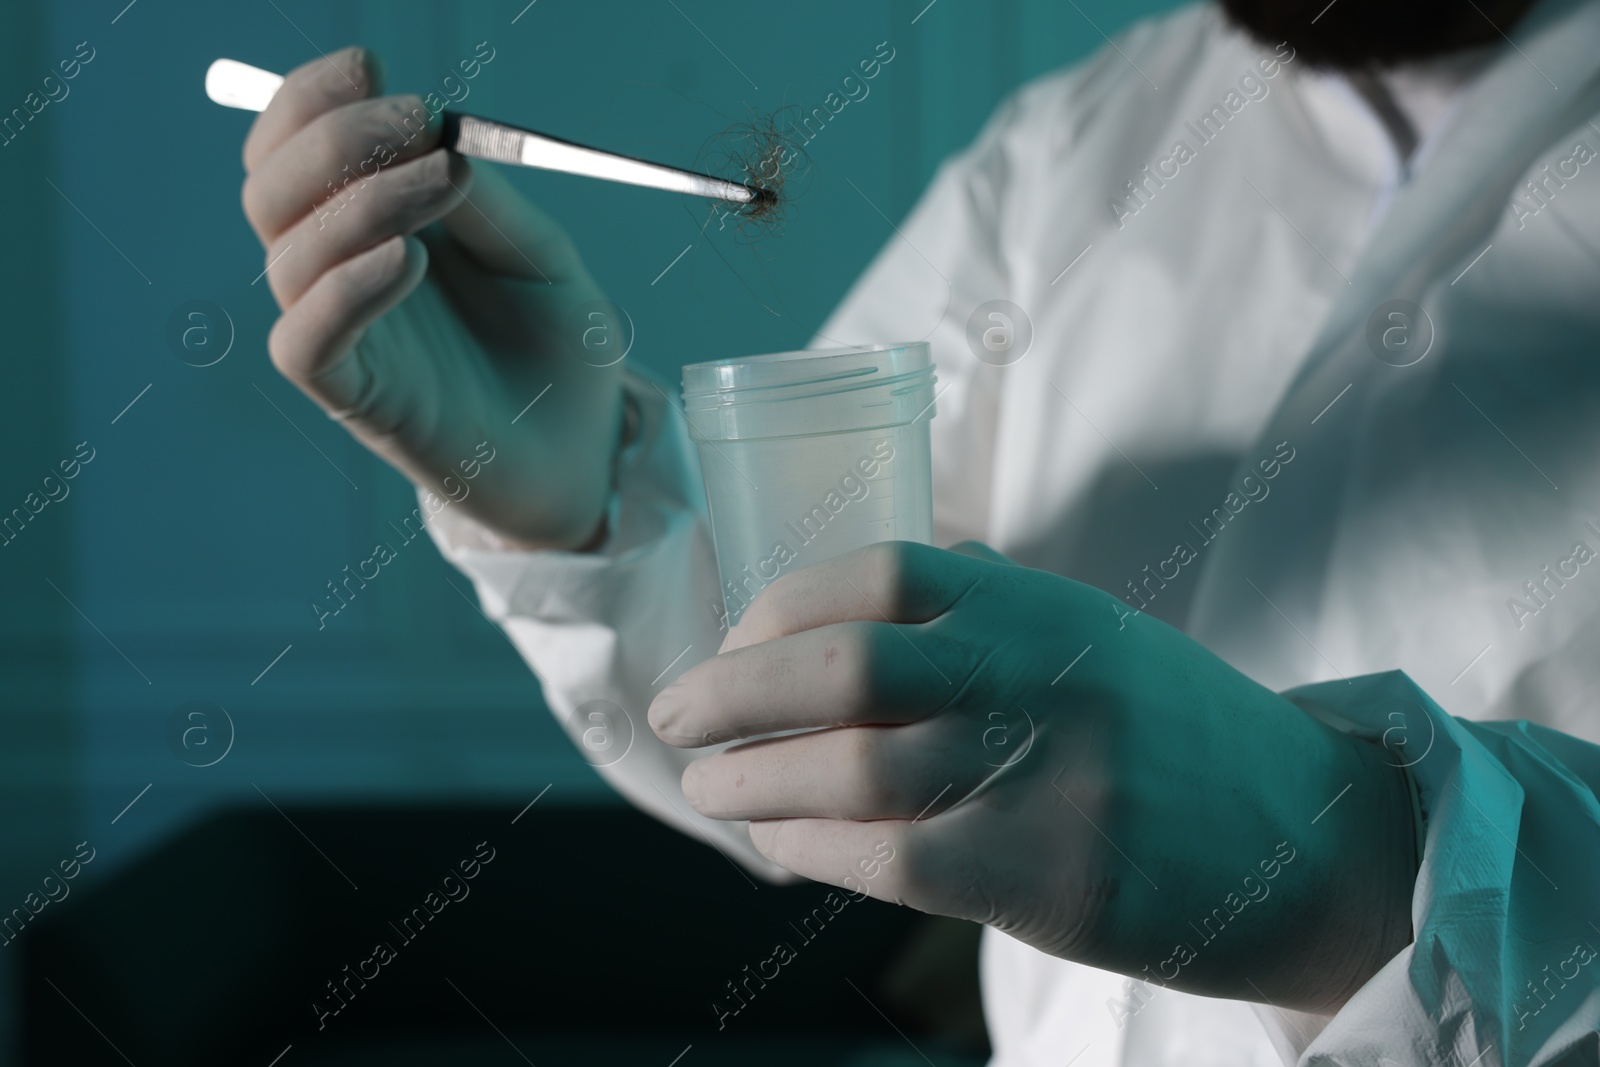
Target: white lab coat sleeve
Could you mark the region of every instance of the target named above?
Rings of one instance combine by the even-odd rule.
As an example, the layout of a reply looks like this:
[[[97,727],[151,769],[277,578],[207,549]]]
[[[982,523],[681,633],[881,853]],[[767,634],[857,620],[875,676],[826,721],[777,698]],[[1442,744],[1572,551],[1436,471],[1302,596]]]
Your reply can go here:
[[[1448,715],[1403,673],[1394,672],[1299,688],[1286,695],[1315,715],[1385,746],[1392,762],[1412,775],[1418,788],[1424,847],[1412,902],[1414,942],[1385,965],[1317,1034],[1306,1016],[1259,1012],[1281,1047],[1291,1047],[1304,1067],[1379,1067],[1396,1062],[1426,1067],[1600,1065],[1600,803],[1600,747],[1527,721],[1471,722]]]
[[[718,850],[753,873],[776,883],[795,878],[766,860],[750,844],[747,823],[704,819],[683,798],[679,779],[687,763],[711,750],[680,750],[662,743],[650,730],[645,713],[655,693],[690,666],[714,654],[721,643],[719,581],[708,530],[698,462],[679,413],[666,399],[672,388],[629,369],[622,387],[639,420],[632,440],[618,453],[604,542],[591,552],[525,551],[508,545],[482,524],[446,506],[427,525],[442,555],[472,580],[485,615],[500,626],[539,679],[548,705],[584,756],[608,782],[637,807]]]

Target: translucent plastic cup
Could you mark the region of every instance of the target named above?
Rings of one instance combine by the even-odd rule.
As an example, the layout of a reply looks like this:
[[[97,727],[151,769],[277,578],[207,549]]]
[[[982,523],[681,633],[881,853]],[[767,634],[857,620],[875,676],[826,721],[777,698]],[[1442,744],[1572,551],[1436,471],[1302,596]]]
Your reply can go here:
[[[701,461],[722,588],[725,622],[733,626],[756,595],[783,574],[885,540],[932,541],[932,500],[929,423],[934,414],[934,367],[925,341],[906,344],[783,353],[686,365],[682,378],[685,412]]]

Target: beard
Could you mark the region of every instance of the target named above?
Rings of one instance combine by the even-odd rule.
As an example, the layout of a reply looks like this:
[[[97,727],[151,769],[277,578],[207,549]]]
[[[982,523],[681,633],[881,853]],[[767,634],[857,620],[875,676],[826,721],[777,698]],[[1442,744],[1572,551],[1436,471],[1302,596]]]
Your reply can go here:
[[[1353,69],[1391,66],[1399,63],[1427,59],[1499,41],[1533,4],[1532,0],[1384,0],[1272,0],[1218,0],[1232,23],[1259,42],[1273,47],[1286,40],[1311,67]]]

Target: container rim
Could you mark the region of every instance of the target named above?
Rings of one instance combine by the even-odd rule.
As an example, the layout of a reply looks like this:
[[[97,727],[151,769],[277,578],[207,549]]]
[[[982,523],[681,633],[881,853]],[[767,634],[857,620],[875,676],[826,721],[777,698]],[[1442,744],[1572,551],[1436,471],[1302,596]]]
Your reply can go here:
[[[910,349],[928,344],[925,340],[895,343],[880,343],[795,350],[744,357],[704,361],[687,365],[685,369],[749,363],[771,363],[796,359],[826,358],[843,355],[864,354],[901,349]]]
[[[928,341],[909,341],[799,350],[706,361],[683,366],[681,376],[684,401],[723,395],[824,384],[832,380],[869,379],[861,384],[873,384],[920,373],[933,367]],[[872,359],[884,353],[894,353],[892,360]]]

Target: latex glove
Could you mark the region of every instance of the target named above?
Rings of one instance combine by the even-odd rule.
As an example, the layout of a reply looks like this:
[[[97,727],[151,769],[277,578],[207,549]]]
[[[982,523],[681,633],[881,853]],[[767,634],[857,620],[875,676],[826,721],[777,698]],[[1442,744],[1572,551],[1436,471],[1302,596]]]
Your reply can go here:
[[[751,821],[751,840],[765,856],[799,874],[933,912],[987,923],[1048,953],[1186,990],[1321,1012],[1336,1007],[1409,941],[1414,842],[1408,785],[1385,749],[1337,732],[1231,668],[1188,637],[1091,587],[1011,563],[981,545],[950,552],[904,542],[874,546],[785,576],[761,591],[716,656],[687,671],[652,702],[648,720],[663,741],[689,747],[795,728],[824,728],[735,746],[693,762],[682,775],[685,797],[703,815]]]
[[[439,147],[440,121],[417,96],[376,97],[383,76],[373,53],[352,47],[294,70],[253,125],[244,147],[246,215],[266,249],[266,278],[283,312],[269,335],[274,366],[315,401],[341,418],[352,434],[420,486],[441,494],[509,538],[534,547],[576,547],[594,539],[603,514],[622,417],[619,371],[610,350],[586,344],[611,310],[563,231],[488,166],[475,173],[466,159]]]

